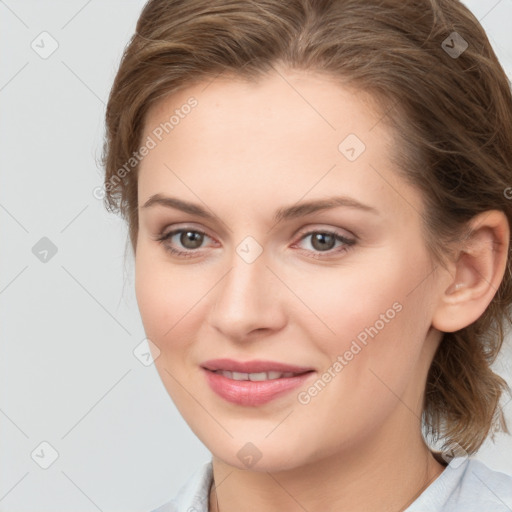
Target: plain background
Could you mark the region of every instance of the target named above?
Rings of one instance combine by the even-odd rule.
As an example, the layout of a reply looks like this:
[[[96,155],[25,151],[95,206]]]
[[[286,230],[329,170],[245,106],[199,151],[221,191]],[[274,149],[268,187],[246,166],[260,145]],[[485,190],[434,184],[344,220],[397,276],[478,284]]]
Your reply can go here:
[[[148,511],[173,497],[181,485],[210,455],[178,414],[152,365],[145,367],[133,353],[145,337],[134,296],[132,257],[124,262],[126,230],[121,220],[105,211],[102,201],[95,198],[92,190],[102,184],[102,171],[98,163],[102,145],[104,108],[122,51],[133,32],[143,0],[0,1],[0,153],[1,157],[0,218],[2,233],[0,292],[1,355],[0,364],[0,512]],[[512,77],[512,0],[472,0],[466,2],[484,26],[507,73]],[[512,436],[498,434],[495,444],[488,442],[476,456],[492,467],[512,474]],[[511,382],[511,346],[509,339],[496,369]],[[503,406],[512,427],[512,401]],[[39,467],[50,461],[54,450],[59,456],[47,470]],[[45,59],[40,54],[51,50],[53,44],[59,47]],[[48,250],[46,261],[41,261],[41,250]]]

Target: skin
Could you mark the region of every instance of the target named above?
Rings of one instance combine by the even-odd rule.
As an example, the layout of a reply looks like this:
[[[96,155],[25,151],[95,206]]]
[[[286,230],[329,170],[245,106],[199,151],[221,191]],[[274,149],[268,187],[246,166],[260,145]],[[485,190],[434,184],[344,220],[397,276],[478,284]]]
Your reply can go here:
[[[193,95],[199,103],[142,161],[139,171],[139,226],[135,262],[137,300],[146,334],[160,351],[154,363],[169,394],[189,426],[212,453],[217,496],[212,488],[209,510],[236,511],[401,511],[444,471],[421,438],[420,421],[427,372],[441,338],[440,329],[458,329],[479,317],[491,299],[504,272],[508,224],[499,211],[474,221],[478,236],[469,239],[465,255],[444,267],[435,264],[427,250],[422,229],[423,197],[399,176],[389,157],[395,148],[393,138],[372,98],[317,74],[281,69],[252,84],[225,76],[189,87],[157,103],[146,115],[143,140]],[[306,385],[259,407],[241,406],[227,402],[210,390],[199,364],[217,356],[241,360],[266,359],[315,368]],[[307,389],[350,348],[352,341],[397,303],[402,308],[307,405],[298,402],[298,392]],[[343,205],[274,224],[272,216],[278,208],[335,195],[347,196],[374,209],[369,211]],[[160,205],[143,206],[154,193],[174,197],[206,207],[216,217],[209,219]],[[179,228],[207,233],[198,250],[181,244],[179,234],[163,243],[157,237]],[[323,233],[327,229],[356,242],[351,245],[332,244],[323,252],[306,233]],[[357,134],[367,149],[352,163],[337,148],[348,134]],[[250,264],[237,254],[237,246],[250,235],[264,251]],[[262,455],[250,468],[236,454],[250,441]],[[191,257],[175,256],[165,246],[188,252]],[[491,251],[498,238],[504,250]]]

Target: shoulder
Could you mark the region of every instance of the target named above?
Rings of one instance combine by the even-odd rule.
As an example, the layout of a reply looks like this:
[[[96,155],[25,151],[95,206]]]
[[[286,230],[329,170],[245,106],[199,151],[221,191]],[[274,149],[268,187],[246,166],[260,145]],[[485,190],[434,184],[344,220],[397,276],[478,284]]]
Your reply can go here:
[[[465,505],[467,510],[471,510],[469,507],[478,505],[478,510],[490,510],[497,512],[509,512],[512,508],[512,476],[489,468],[485,463],[475,459],[469,459],[460,484],[459,499],[460,503]]]
[[[213,474],[212,461],[206,462],[195,471],[181,488],[175,498],[150,512],[208,512],[209,494],[210,489],[213,479]]]
[[[482,462],[476,459],[463,457],[458,457],[453,459],[441,474],[420,496],[405,512],[420,512],[427,510],[434,512],[510,512],[512,508],[512,476],[492,469]]]

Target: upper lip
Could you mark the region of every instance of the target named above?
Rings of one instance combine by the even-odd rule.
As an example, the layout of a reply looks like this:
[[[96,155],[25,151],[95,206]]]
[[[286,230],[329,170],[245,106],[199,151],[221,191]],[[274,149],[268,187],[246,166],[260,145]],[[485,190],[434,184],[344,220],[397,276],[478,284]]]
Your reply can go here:
[[[238,361],[227,358],[207,360],[201,364],[202,367],[211,371],[220,370],[244,373],[254,373],[274,371],[282,372],[303,373],[313,370],[311,367],[304,367],[292,365],[280,362],[265,360]]]

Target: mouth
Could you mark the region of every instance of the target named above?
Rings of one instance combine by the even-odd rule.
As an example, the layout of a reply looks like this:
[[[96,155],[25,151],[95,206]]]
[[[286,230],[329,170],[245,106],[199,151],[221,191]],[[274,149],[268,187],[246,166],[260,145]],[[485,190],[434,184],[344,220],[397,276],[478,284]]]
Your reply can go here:
[[[238,381],[249,381],[258,382],[283,378],[295,377],[304,373],[309,373],[309,371],[300,373],[271,371],[265,372],[246,373],[240,372],[236,372],[224,370],[215,370],[213,373],[220,375],[222,375],[227,378]]]
[[[304,384],[312,375],[316,373],[314,369],[306,367],[294,366],[283,363],[261,360],[244,362],[227,359],[218,359],[205,362],[201,366],[209,386],[218,396],[231,403],[243,406],[258,406],[267,403]]]

